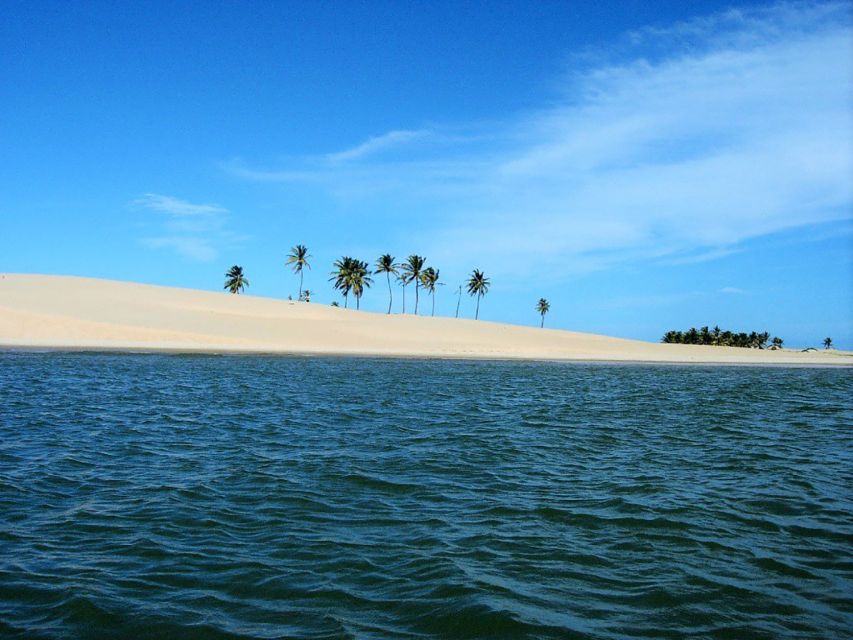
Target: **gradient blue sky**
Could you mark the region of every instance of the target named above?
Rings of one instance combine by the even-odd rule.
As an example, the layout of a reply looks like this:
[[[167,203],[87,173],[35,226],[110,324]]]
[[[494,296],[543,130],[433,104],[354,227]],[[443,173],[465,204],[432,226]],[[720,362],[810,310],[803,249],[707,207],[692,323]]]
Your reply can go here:
[[[456,288],[474,266],[483,269],[494,283],[480,310],[484,319],[536,325],[535,301],[544,295],[552,302],[549,326],[655,340],[667,329],[716,324],[735,330],[767,330],[794,346],[816,345],[829,334],[839,346],[853,348],[853,237],[852,4],[848,2],[756,3],[614,1],[588,2],[417,2],[57,3],[5,1],[0,24],[0,271],[69,274],[219,290],[228,266],[244,266],[254,295],[295,296],[298,282],[283,265],[290,245],[307,243],[314,258],[305,282],[320,303],[336,299],[327,280],[333,259],[347,253],[373,262],[380,253],[426,255],[448,285],[438,291],[437,313],[453,314]],[[383,281],[365,296],[363,308],[381,311],[388,302]],[[463,297],[463,315],[473,314],[473,300]]]

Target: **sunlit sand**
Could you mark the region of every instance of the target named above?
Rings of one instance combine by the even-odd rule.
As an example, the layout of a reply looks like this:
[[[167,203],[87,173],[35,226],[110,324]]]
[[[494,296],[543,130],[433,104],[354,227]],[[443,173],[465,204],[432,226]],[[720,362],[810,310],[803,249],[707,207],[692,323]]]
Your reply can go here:
[[[276,299],[76,277],[0,274],[0,348],[147,351],[218,353],[233,352],[451,358],[757,364],[853,365],[853,353],[838,351],[767,350],[653,343],[582,333],[453,318],[392,315],[332,307],[327,304],[295,302]]]

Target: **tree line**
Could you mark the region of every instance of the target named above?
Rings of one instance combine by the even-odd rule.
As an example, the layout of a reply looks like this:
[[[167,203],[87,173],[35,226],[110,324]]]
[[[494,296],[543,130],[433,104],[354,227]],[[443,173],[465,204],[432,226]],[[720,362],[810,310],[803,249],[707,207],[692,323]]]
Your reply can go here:
[[[371,267],[368,262],[349,256],[344,256],[334,262],[329,279],[335,290],[341,293],[347,308],[350,294],[355,298],[357,310],[364,292],[374,284],[373,275],[385,275],[388,288],[389,300],[387,313],[391,314],[393,303],[392,277],[402,288],[402,313],[406,314],[406,286],[414,284],[414,313],[418,315],[420,292],[424,291],[431,297],[431,315],[435,316],[435,296],[437,288],[446,284],[440,281],[440,270],[427,265],[425,257],[415,254],[411,255],[404,261],[398,263],[392,254],[382,254]],[[308,248],[303,245],[295,245],[287,257],[286,263],[299,277],[299,301],[310,302],[311,291],[303,288],[304,269],[310,269]],[[492,281],[480,269],[474,269],[464,285],[469,295],[476,298],[475,320],[479,318],[480,301],[488,292]],[[241,266],[234,265],[226,272],[224,288],[234,294],[242,293],[250,284]],[[550,310],[550,303],[541,297],[535,308],[542,318],[540,327],[544,327],[544,317]],[[456,306],[456,317],[458,317],[463,284],[458,287],[459,299]]]
[[[717,326],[710,330],[708,326],[704,326],[699,329],[691,328],[686,331],[668,331],[663,337],[661,341],[665,343],[722,346],[763,349],[768,348],[768,344],[775,348],[781,348],[784,343],[783,338],[775,337],[771,340],[769,332],[740,332],[724,331]]]

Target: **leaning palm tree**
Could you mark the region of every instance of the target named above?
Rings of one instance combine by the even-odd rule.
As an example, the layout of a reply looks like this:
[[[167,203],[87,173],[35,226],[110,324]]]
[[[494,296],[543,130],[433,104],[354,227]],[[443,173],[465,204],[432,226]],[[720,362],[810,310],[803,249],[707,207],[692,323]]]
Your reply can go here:
[[[416,316],[418,312],[418,295],[420,278],[425,264],[425,258],[417,255],[409,255],[407,262],[402,264],[402,278],[404,286],[410,282],[414,282],[415,286],[415,294],[416,298],[415,307]]]
[[[477,304],[476,308],[475,319],[478,319],[480,299],[487,293],[490,285],[490,280],[485,277],[484,273],[475,268],[472,274],[468,281],[467,286],[468,293],[473,296],[477,295]]]
[[[233,265],[225,275],[227,277],[223,288],[228,290],[233,294],[240,294],[245,288],[249,286],[249,282],[244,275],[243,270],[241,266]]]
[[[384,254],[376,261],[374,274],[386,273],[386,275],[389,291],[389,301],[388,314],[390,314],[393,300],[391,283],[390,278],[392,274],[396,276],[398,275],[398,266],[394,261],[394,257],[389,254]]]
[[[830,349],[832,346],[832,340],[830,337],[826,337],[823,341],[823,345],[826,349]]]
[[[348,295],[352,287],[351,282],[351,274],[353,267],[354,259],[350,257],[346,256],[337,260],[333,265],[335,270],[331,272],[329,280],[333,282],[334,289],[338,290],[344,295],[346,309],[348,302]]]
[[[360,301],[365,289],[370,287],[373,282],[369,275],[368,262],[357,260],[353,260],[348,276],[349,277],[350,287],[357,302],[357,309],[360,309]]]
[[[536,306],[536,309],[541,316],[541,321],[540,328],[544,327],[544,319],[545,315],[549,312],[550,308],[550,303],[544,298],[540,298]]]
[[[424,287],[430,294],[432,298],[432,306],[431,315],[434,316],[435,306],[435,294],[437,286],[440,286],[444,283],[439,283],[438,281],[440,277],[440,271],[431,267],[427,267],[421,274],[420,280]]]
[[[293,273],[298,273],[300,277],[299,292],[299,299],[302,299],[303,270],[306,266],[310,270],[310,265],[307,259],[311,257],[308,253],[307,247],[300,244],[292,248],[285,264],[292,265]]]

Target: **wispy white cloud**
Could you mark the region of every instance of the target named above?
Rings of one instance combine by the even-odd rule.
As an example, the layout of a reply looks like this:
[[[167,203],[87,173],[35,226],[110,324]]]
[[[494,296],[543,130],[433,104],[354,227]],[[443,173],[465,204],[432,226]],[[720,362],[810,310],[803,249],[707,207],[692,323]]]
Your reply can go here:
[[[730,294],[739,295],[747,293],[742,289],[735,287],[727,286],[720,289],[719,292],[725,294]]]
[[[850,219],[853,206],[853,125],[850,115],[853,39],[849,3],[785,3],[757,9],[735,10],[662,29],[647,29],[631,35],[632,49],[618,61],[598,62],[568,76],[558,104],[502,123],[471,123],[477,141],[426,149],[425,138],[394,131],[328,157],[347,161],[319,163],[310,158],[279,170],[248,168],[233,173],[250,180],[310,180],[375,216],[385,203],[433,211],[429,229],[416,220],[423,251],[450,267],[458,260],[524,276],[528,264],[565,274],[646,259],[692,262],[722,257],[752,238],[807,225]],[[405,141],[408,161],[393,162],[374,157],[373,152]],[[411,232],[406,219],[388,217],[401,233]],[[518,260],[518,256],[535,256],[535,260]]]
[[[207,204],[196,204],[183,200],[174,197],[152,193],[147,193],[134,200],[132,204],[136,206],[166,213],[171,215],[180,217],[193,216],[207,216],[227,213],[227,209],[217,205]]]
[[[326,155],[327,159],[336,162],[350,161],[364,158],[385,150],[407,144],[429,136],[431,132],[424,130],[393,130],[382,135],[370,138],[364,142],[352,148]]]
[[[150,210],[166,214],[166,218],[154,222],[157,231],[140,239],[144,246],[154,249],[170,249],[182,256],[195,261],[208,262],[218,258],[221,247],[233,244],[241,239],[225,229],[229,210],[223,207],[211,204],[197,204],[170,196],[151,193],[147,193],[129,203],[132,207]]]

